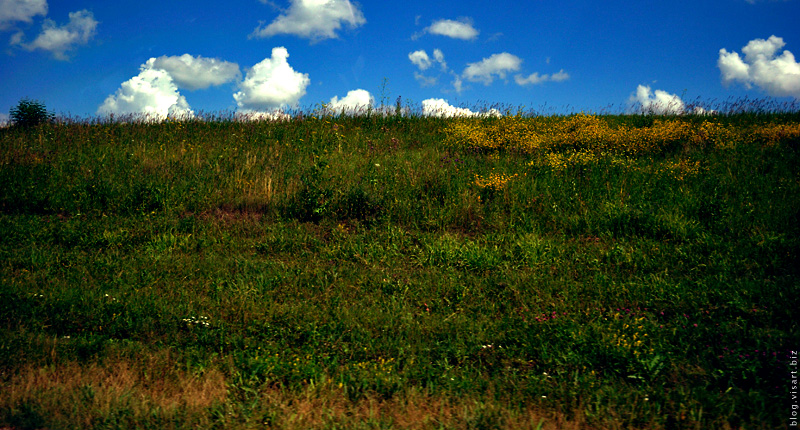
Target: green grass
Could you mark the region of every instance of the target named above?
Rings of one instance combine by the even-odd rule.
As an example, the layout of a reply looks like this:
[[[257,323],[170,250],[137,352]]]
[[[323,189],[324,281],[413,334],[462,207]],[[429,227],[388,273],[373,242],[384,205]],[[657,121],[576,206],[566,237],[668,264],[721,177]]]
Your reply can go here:
[[[790,412],[790,353],[800,348],[798,268],[800,235],[800,156],[797,136],[783,133],[771,141],[743,137],[770,126],[799,127],[798,113],[762,112],[664,119],[698,125],[709,119],[736,130],[740,139],[717,146],[678,141],[659,153],[624,159],[604,158],[549,168],[544,154],[486,150],[449,144],[447,131],[454,120],[413,116],[306,117],[288,122],[183,121],[157,124],[97,122],[42,125],[33,129],[0,129],[0,426],[16,429],[107,428],[705,428],[778,428]],[[653,116],[600,116],[612,126],[652,127]],[[511,177],[506,184],[483,187],[475,181],[495,174]],[[540,121],[565,122],[571,117],[551,117]]]

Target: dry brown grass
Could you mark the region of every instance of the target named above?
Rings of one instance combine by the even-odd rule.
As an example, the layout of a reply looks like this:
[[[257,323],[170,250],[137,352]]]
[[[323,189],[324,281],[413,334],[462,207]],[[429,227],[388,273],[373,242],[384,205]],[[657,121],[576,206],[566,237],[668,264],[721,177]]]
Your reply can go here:
[[[240,402],[229,398],[229,386],[222,372],[213,369],[197,375],[176,368],[168,353],[156,353],[149,356],[135,358],[121,357],[99,363],[83,364],[74,362],[52,365],[25,366],[6,382],[0,397],[0,410],[11,410],[23,404],[30,406],[52,423],[64,428],[91,428],[122,413],[129,424],[135,426],[153,422],[154,413],[161,417],[158,421],[178,419],[184,428],[188,424],[205,427],[214,423],[226,428],[270,428],[293,429],[352,428],[393,428],[418,430],[448,428],[552,429],[591,429],[581,415],[570,420],[534,406],[518,408],[498,402],[486,403],[478,399],[434,395],[413,389],[388,399],[370,395],[354,400],[349,398],[344,390],[330,383],[319,386],[310,385],[300,392],[267,385],[247,395],[251,409],[243,410]],[[216,407],[216,417],[211,411]],[[0,427],[4,430],[15,427]]]
[[[438,429],[498,428],[527,430],[532,429],[550,430],[561,429],[591,429],[584,416],[577,416],[571,420],[561,415],[554,415],[534,406],[518,408],[498,402],[485,403],[481,400],[469,397],[459,398],[425,393],[413,389],[403,394],[399,394],[389,399],[369,395],[356,400],[350,400],[344,391],[333,386],[309,387],[303,392],[288,392],[279,388],[270,387],[260,390],[254,404],[259,405],[249,413],[250,420],[246,423],[240,423],[241,428],[250,428],[261,426],[284,429],[363,428],[384,428],[417,430]]]
[[[164,416],[204,416],[207,408],[226,400],[227,390],[225,379],[220,371],[210,370],[198,375],[177,369],[165,354],[158,353],[138,359],[130,358],[120,358],[99,363],[82,364],[74,362],[46,365],[29,365],[22,368],[4,384],[0,398],[0,410],[12,410],[23,404],[34,409],[51,422],[69,423],[68,427],[87,428],[96,422],[123,410],[131,422],[145,420],[157,411]]]

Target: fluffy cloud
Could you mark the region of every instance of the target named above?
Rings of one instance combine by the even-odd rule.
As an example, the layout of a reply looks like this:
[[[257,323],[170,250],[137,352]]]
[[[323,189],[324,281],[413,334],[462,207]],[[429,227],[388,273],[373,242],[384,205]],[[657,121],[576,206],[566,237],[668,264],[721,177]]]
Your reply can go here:
[[[445,36],[458,39],[467,40],[475,39],[480,32],[474,28],[470,19],[466,18],[463,18],[457,21],[445,19],[436,21],[430,26],[423,31],[432,34]]]
[[[423,112],[423,116],[446,117],[473,117],[502,116],[498,110],[494,109],[484,113],[474,112],[468,109],[455,107],[451,105],[444,99],[430,99],[422,100]]]
[[[346,96],[340,99],[336,95],[331,99],[326,108],[333,114],[340,114],[342,113],[352,115],[362,113],[369,109],[373,106],[374,100],[372,96],[368,91],[361,89],[357,89],[348,92]]]
[[[429,69],[432,63],[429,57],[426,52],[427,51],[421,50],[413,52],[408,55],[409,60],[421,70]]]
[[[23,43],[21,34],[16,35],[12,40],[12,44],[17,44],[30,51],[39,49],[51,52],[55,58],[62,60],[68,59],[66,53],[77,45],[86,44],[95,34],[98,23],[94,18],[92,13],[86,10],[69,13],[69,23],[62,26],[57,26],[55,22],[49,19],[44,20],[42,31],[37,38],[30,43]]]
[[[534,73],[526,77],[522,75],[515,75],[515,81],[517,84],[522,86],[527,85],[533,85],[542,83],[550,81],[553,82],[561,82],[569,79],[569,74],[563,71],[563,69],[556,73],[551,75],[545,74],[540,76],[538,73]]]
[[[493,81],[495,75],[505,80],[507,72],[518,71],[522,62],[520,58],[514,55],[505,53],[494,54],[488,58],[485,58],[480,62],[468,64],[462,75],[466,79],[473,82],[481,82],[485,85],[490,85]]]
[[[191,90],[203,89],[224,84],[239,79],[241,75],[238,64],[211,58],[195,57],[188,54],[180,56],[164,56],[149,59],[145,66],[166,71],[180,88]]]
[[[233,96],[237,103],[239,109],[246,111],[267,111],[280,109],[292,105],[296,105],[301,97],[306,94],[306,88],[310,82],[309,75],[297,72],[287,63],[288,51],[283,47],[277,47],[272,50],[271,58],[267,58],[254,66],[248,71],[244,80],[239,85],[240,91],[236,92]]]
[[[449,69],[445,61],[443,52],[438,49],[434,49],[432,58],[423,50],[414,51],[408,55],[409,60],[422,71],[428,70],[436,63],[441,64],[441,71],[453,76],[452,86],[456,93],[461,93],[464,88],[464,80],[475,82],[481,82],[485,85],[490,85],[496,78],[505,79],[509,73],[519,71],[523,60],[516,56],[506,52],[495,54],[478,62],[468,64],[460,75]],[[547,82],[561,82],[569,79],[570,75],[562,69],[557,73],[541,75],[537,72],[526,76],[517,73],[514,78],[515,82],[521,86],[540,84]],[[431,86],[437,84],[439,77],[430,77],[416,71],[414,77],[423,86]]]
[[[726,86],[736,82],[742,83],[747,89],[754,85],[762,89],[772,96],[789,96],[800,99],[800,65],[790,51],[784,50],[780,55],[776,56],[777,52],[786,45],[783,39],[773,35],[768,40],[760,39],[751,40],[742,50],[745,56],[743,60],[737,52],[729,52],[724,49],[719,50],[718,66],[722,76],[722,83]]]
[[[634,111],[659,115],[674,114],[683,114],[685,110],[685,105],[679,96],[660,90],[653,92],[649,86],[639,85],[635,93],[630,96],[629,101]]]
[[[423,71],[429,69],[435,61],[440,64],[443,71],[447,71],[447,65],[444,59],[444,55],[440,49],[434,49],[433,54],[433,60],[429,57],[425,50],[420,50],[413,52],[408,55],[409,60],[421,70]]]
[[[32,18],[37,15],[46,15],[48,10],[47,0],[0,0],[0,30],[10,27],[11,23],[18,21],[29,23],[32,22]]]
[[[738,53],[734,52],[728,53],[725,49],[721,49],[719,55],[717,64],[721,72],[723,84],[727,86],[736,81],[744,82],[747,87],[750,88],[749,65],[742,60]]]
[[[629,97],[630,111],[632,112],[659,115],[681,115],[686,114],[707,115],[714,114],[715,110],[707,110],[699,106],[686,106],[679,96],[660,90],[652,91],[649,86],[639,85],[636,91]]]
[[[98,115],[143,115],[152,120],[161,120],[171,117],[193,116],[194,114],[183,96],[179,93],[176,85],[169,73],[164,70],[154,69],[146,64],[141,66],[139,74],[122,84],[115,94],[109,95],[98,109]]]
[[[292,0],[292,4],[286,12],[282,14],[266,27],[260,25],[250,37],[264,38],[280,34],[292,34],[297,36],[314,40],[319,40],[338,37],[336,33],[341,27],[344,22],[352,28],[365,24],[366,21],[361,11],[348,0]]]

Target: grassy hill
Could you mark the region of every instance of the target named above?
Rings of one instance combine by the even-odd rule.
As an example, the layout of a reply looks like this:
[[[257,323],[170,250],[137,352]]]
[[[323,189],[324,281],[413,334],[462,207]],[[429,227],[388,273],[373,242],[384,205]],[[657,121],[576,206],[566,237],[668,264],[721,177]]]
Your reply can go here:
[[[649,115],[588,115],[463,118],[368,115],[355,116],[307,115],[280,122],[241,122],[226,118],[163,122],[74,121],[0,131],[0,426],[17,429],[106,428],[667,428],[778,428],[789,418],[792,351],[800,350],[800,284],[800,114],[772,112],[668,117]]]

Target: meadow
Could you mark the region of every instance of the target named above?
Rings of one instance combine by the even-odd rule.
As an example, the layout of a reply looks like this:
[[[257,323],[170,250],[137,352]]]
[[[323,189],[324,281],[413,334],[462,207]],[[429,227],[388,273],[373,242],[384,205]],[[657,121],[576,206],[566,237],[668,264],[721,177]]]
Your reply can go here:
[[[543,115],[508,112],[502,117],[440,118],[405,112],[340,115],[318,109],[280,121],[241,121],[226,115],[154,123],[106,119],[60,121],[29,128],[0,129],[0,429],[200,428],[367,429],[621,429],[773,429],[789,425],[792,357],[800,347],[800,252],[800,112],[796,109],[732,109],[712,115],[591,114]]]

